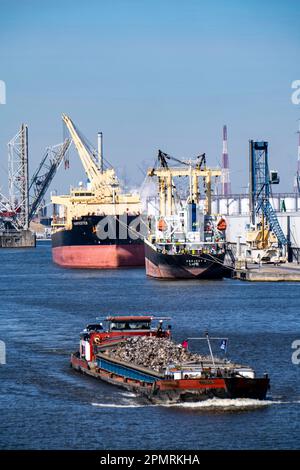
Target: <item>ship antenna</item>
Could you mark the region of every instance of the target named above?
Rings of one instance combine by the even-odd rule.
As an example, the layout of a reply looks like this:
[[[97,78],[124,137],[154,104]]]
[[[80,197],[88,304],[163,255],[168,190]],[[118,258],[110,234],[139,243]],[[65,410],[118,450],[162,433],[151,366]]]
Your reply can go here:
[[[215,369],[215,363],[213,354],[210,341],[208,332],[205,333],[205,334],[207,341],[211,357],[213,366]]]

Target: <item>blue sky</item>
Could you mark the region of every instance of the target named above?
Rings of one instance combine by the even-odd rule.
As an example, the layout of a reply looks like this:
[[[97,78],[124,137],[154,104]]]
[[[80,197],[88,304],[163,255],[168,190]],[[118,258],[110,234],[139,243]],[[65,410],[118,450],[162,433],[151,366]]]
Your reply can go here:
[[[300,107],[291,103],[291,82],[300,78],[300,3],[296,1],[239,1],[153,0],[67,1],[0,0],[0,79],[7,83],[7,105],[0,105],[0,186],[6,186],[7,144],[23,121],[29,125],[31,170],[36,169],[45,147],[62,141],[61,112],[68,113],[89,140],[95,141],[98,129],[104,132],[105,155],[132,184],[139,184],[144,179],[138,167],[154,160],[158,147],[177,157],[189,157],[206,151],[210,166],[219,164],[222,148],[222,127],[225,122],[228,127],[232,188],[239,193],[248,183],[248,139],[262,139],[270,141],[270,167],[278,169],[281,177],[280,191],[291,191],[297,156],[296,121],[300,116]],[[83,171],[77,155],[73,152],[70,171],[61,169],[52,186],[61,191],[83,179]]]

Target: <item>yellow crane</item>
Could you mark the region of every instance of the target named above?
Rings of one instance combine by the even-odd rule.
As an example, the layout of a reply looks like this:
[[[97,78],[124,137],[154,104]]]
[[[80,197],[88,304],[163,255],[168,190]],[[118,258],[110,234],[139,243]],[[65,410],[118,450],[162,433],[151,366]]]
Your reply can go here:
[[[141,213],[141,204],[139,195],[131,193],[127,194],[122,192],[116,175],[114,169],[110,169],[102,170],[102,166],[98,168],[91,151],[80,135],[71,119],[66,114],[62,114],[62,118],[70,134],[90,183],[87,187],[82,186],[71,189],[70,195],[51,196],[52,203],[63,208],[63,215],[54,217],[52,225],[53,230],[71,229],[73,220],[88,215],[97,215],[102,214],[107,215],[136,214]]]
[[[191,162],[180,162],[180,160],[176,159],[161,151],[159,151],[159,159],[162,165],[158,168],[153,168],[149,169],[147,175],[151,177],[156,176],[158,177],[159,198],[160,204],[160,216],[172,216],[174,211],[173,196],[173,178],[185,176],[190,178],[190,188],[191,190],[190,199],[197,203],[199,200],[199,177],[204,178],[206,189],[206,203],[205,212],[210,215],[211,211],[211,189],[212,177],[221,177],[221,170],[207,168],[205,164],[203,170],[201,163],[193,166]],[[166,158],[174,160],[184,164],[186,166],[176,167],[170,167],[167,165]],[[201,160],[205,162],[205,155],[204,153]]]

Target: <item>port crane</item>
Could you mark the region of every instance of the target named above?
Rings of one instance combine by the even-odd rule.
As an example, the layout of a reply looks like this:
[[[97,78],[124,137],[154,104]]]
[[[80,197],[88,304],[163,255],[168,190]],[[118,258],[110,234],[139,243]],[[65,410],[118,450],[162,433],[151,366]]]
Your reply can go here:
[[[104,199],[109,199],[114,197],[119,190],[119,184],[113,168],[103,170],[103,161],[101,160],[99,167],[95,161],[95,153],[90,149],[88,144],[75,126],[71,119],[66,114],[62,114],[62,118],[68,130],[76,148],[86,174],[89,180],[91,191],[95,192],[95,195]]]
[[[71,139],[67,138],[63,143],[47,148],[44,156],[38,168],[32,177],[29,187],[29,198],[30,202],[29,209],[29,220],[30,222],[41,205],[44,197],[55,175],[71,144]]]
[[[119,182],[114,170],[109,164],[104,168],[102,145],[102,133],[98,133],[98,151],[93,148],[71,120],[69,116],[63,114],[62,119],[67,129],[74,144],[88,179],[88,183],[86,186],[81,184],[77,187],[71,189],[70,194],[56,196],[52,196],[51,200],[53,204],[61,206],[63,217],[54,217],[52,224],[53,230],[72,229],[73,219],[78,219],[87,215],[99,215],[103,214],[115,216],[119,214],[134,213],[141,213],[141,207],[140,198],[138,194],[128,194],[122,193]]]
[[[270,202],[271,186],[273,184],[278,184],[279,180],[277,172],[269,172],[268,155],[268,142],[259,142],[250,140],[249,145],[250,173],[250,211],[251,223],[255,226],[256,219],[256,215],[261,215],[261,230],[266,232],[266,224],[268,224],[268,229],[274,233],[278,241],[279,246],[283,246],[287,245],[287,240],[280,225],[275,212]],[[263,244],[269,242],[264,235],[262,235],[262,241],[265,240]]]
[[[190,178],[190,200],[197,203],[199,199],[199,177],[203,177],[206,187],[206,203],[205,212],[209,214],[211,213],[211,189],[212,177],[221,177],[221,170],[217,169],[211,169],[206,167],[206,158],[205,153],[198,156],[196,159],[188,161],[182,161],[167,154],[159,149],[158,154],[158,161],[160,165],[158,168],[153,168],[149,169],[147,175],[151,177],[156,176],[158,177],[159,187],[159,192],[160,214],[163,216],[172,216],[174,211],[173,202],[173,178],[185,176]],[[167,160],[172,160],[185,166],[183,167],[169,167]]]
[[[279,184],[279,178],[276,171],[269,171],[268,156],[268,142],[249,140],[249,177],[250,175],[249,188],[250,224],[246,231],[246,241],[248,245],[246,252],[246,259],[256,263],[265,262],[283,262],[287,260],[282,255],[282,249],[289,244],[280,225],[276,214],[270,202],[271,188],[271,184]],[[259,221],[256,220],[259,216]]]
[[[56,172],[67,152],[71,143],[71,139],[67,139],[62,143],[48,148],[37,169],[29,182],[28,157],[28,125],[22,124],[19,131],[8,144],[9,188],[9,198],[1,194],[0,217],[6,227],[6,232],[28,230],[31,221],[40,207],[51,182],[55,176]]]

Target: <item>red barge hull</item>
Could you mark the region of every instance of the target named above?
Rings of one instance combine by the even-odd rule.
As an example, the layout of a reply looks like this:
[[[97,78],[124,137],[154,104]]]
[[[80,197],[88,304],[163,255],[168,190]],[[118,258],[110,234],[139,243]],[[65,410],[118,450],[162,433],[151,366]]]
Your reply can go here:
[[[193,378],[176,380],[172,379],[166,379],[155,373],[150,374],[148,378],[139,379],[128,376],[124,373],[113,372],[101,367],[91,367],[88,362],[80,358],[76,353],[71,355],[71,367],[80,372],[91,376],[111,384],[134,392],[146,399],[151,403],[161,404],[168,403],[195,402],[213,398],[232,399],[240,398],[265,399],[269,386],[269,379],[265,377],[263,378],[249,379],[242,377],[231,377]],[[110,359],[109,362],[114,363],[116,370],[121,367],[120,369],[137,371],[141,374],[145,369],[136,367]]]

